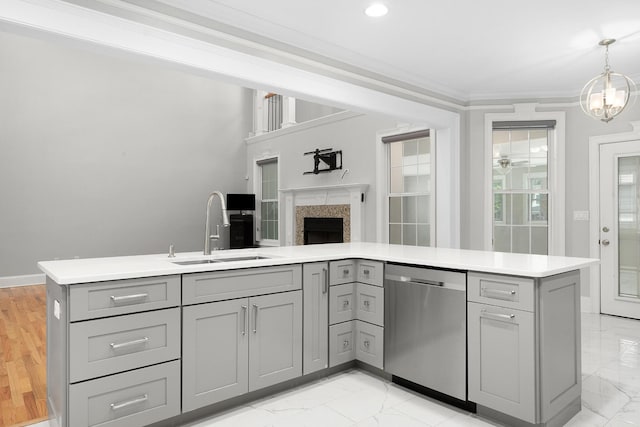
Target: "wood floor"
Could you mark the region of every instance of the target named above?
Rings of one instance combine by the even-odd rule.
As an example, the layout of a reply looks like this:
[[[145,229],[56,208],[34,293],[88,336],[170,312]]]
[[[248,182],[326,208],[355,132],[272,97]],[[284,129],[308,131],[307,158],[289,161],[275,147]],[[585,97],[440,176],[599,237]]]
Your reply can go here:
[[[40,421],[47,416],[46,393],[46,294],[45,285],[35,285],[10,288],[0,288],[0,427],[29,424]]]

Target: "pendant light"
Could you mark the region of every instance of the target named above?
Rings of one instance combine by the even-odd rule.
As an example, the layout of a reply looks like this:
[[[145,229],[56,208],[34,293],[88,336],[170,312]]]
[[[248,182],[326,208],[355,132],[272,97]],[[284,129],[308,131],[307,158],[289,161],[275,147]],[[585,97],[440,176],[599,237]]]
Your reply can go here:
[[[580,95],[580,104],[583,110],[587,115],[605,122],[609,122],[620,113],[622,112],[629,102],[631,96],[633,96],[636,88],[635,84],[632,79],[625,75],[611,71],[608,58],[609,46],[615,42],[615,39],[605,39],[599,42],[599,45],[605,47],[605,65],[604,72],[590,80],[583,88]]]

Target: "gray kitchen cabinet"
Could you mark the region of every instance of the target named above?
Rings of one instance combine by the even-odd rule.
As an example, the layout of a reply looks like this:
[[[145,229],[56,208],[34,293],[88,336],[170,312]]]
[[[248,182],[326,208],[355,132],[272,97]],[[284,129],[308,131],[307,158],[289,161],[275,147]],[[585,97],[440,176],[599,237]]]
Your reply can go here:
[[[323,261],[318,263],[308,263],[303,265],[303,374],[308,374],[328,367],[328,329],[329,321],[328,317],[329,291],[328,263]]]
[[[146,425],[180,414],[180,361],[181,355],[180,276],[173,276],[118,280],[72,285],[61,285],[47,277],[47,380],[49,417],[55,425],[62,427],[80,427],[95,425],[112,427]]]
[[[384,295],[383,282],[384,264],[378,261],[360,260],[342,260],[330,262],[329,312],[329,368],[355,360],[363,362],[383,370],[384,327]],[[345,283],[348,279],[357,280]]]
[[[294,378],[302,375],[302,291],[295,291],[189,306],[183,308],[183,326],[182,405],[183,413],[258,389]]]
[[[246,393],[248,389],[248,369],[249,345],[248,316],[249,298],[233,300],[186,307],[183,310],[183,343],[182,390],[182,411],[188,411]]]
[[[302,375],[302,291],[293,291],[250,298],[249,367],[249,392],[298,377]]]
[[[486,407],[490,410],[489,415],[510,423],[502,414],[539,425],[563,425],[574,414],[580,410],[581,377],[580,348],[580,296],[579,273],[575,271],[542,278],[533,279],[481,273],[469,273],[469,289],[467,307],[468,335],[468,399],[478,404],[478,412],[484,415]]]
[[[468,319],[469,399],[498,411],[533,423],[535,419],[534,340],[534,318],[531,312],[469,302],[467,307]]]

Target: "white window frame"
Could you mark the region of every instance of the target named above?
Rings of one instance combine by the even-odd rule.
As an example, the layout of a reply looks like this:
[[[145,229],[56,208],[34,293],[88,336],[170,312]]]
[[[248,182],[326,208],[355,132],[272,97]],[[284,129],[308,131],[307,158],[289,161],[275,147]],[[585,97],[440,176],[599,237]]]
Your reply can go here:
[[[387,143],[382,142],[383,137],[424,130],[425,126],[408,126],[380,132],[377,135],[377,170],[381,172],[377,174],[378,197],[377,204],[377,241],[385,243],[389,243],[389,201],[390,163],[389,148]],[[437,241],[437,196],[436,192],[437,188],[436,143],[436,131],[433,129],[429,129],[430,136],[430,165],[431,169],[430,184],[430,195],[431,199],[430,206],[430,246],[435,248]]]
[[[282,215],[281,211],[282,203],[280,195],[281,173],[280,154],[272,154],[254,158],[253,162],[254,168],[253,191],[256,196],[256,213],[255,218],[256,242],[261,246],[280,246],[282,229]],[[262,169],[259,163],[276,159],[277,165],[277,172],[278,186],[277,190],[278,214],[278,239],[262,239],[261,222],[262,182]]]
[[[386,242],[389,242],[389,201],[391,197],[414,196],[428,195],[430,199],[429,210],[429,247],[434,247],[436,242],[436,185],[435,180],[436,164],[435,166],[436,152],[435,139],[433,130],[429,130],[429,153],[430,157],[429,164],[430,169],[429,176],[429,188],[427,192],[399,193],[390,193],[391,181],[390,169],[391,167],[390,144],[394,144],[393,142],[389,143],[384,143],[386,154],[386,164],[385,169],[387,177],[385,192],[385,210],[387,214],[386,225]],[[405,141],[411,141],[409,139]]]
[[[565,112],[539,112],[535,111],[536,104],[514,104],[514,113],[485,113],[485,150],[484,183],[485,193],[484,202],[485,208],[483,213],[484,221],[485,250],[493,251],[493,143],[493,122],[500,121],[530,121],[555,120],[556,124],[553,130],[553,137],[548,152],[548,164],[547,162],[549,202],[551,209],[549,213],[549,231],[548,254],[562,256],[565,252],[565,178],[564,174],[565,158]]]

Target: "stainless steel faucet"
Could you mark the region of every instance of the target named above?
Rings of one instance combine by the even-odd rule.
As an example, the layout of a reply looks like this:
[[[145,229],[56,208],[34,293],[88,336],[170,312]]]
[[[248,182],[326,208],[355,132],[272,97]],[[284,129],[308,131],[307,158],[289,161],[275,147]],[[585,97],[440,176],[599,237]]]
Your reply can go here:
[[[220,199],[222,213],[223,225],[224,227],[228,227],[230,225],[228,216],[226,206],[225,200],[223,194],[219,191],[215,191],[210,194],[207,204],[206,213],[205,234],[204,251],[204,255],[211,255],[211,240],[218,240],[220,237],[219,225],[216,225],[216,234],[212,235],[210,231],[210,212],[212,203],[215,195]]]

